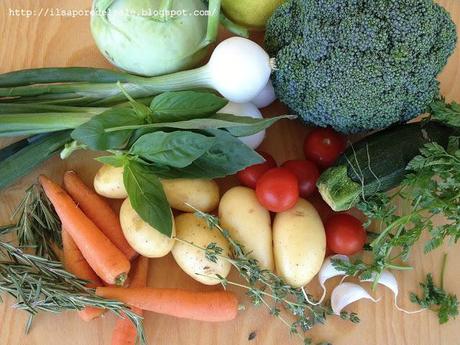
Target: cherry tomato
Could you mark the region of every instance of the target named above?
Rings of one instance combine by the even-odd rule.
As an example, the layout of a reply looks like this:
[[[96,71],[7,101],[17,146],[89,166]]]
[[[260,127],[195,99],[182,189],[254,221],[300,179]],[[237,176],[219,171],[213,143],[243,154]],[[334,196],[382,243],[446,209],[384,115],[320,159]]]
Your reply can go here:
[[[291,160],[286,162],[281,166],[289,170],[296,175],[299,185],[300,196],[303,198],[307,198],[313,194],[317,190],[316,183],[320,175],[320,173],[317,167],[313,162],[306,160]]]
[[[304,151],[306,158],[313,161],[323,168],[332,166],[341,154],[345,151],[346,145],[346,137],[329,128],[319,128],[312,130],[306,138],[304,144]]]
[[[299,190],[297,177],[290,171],[284,168],[273,168],[264,174],[258,181],[256,187],[256,194],[260,204],[270,211],[275,212],[282,212],[294,207],[299,198]]]
[[[329,248],[335,253],[345,255],[352,255],[362,250],[367,238],[366,232],[361,221],[349,214],[341,213],[332,216],[327,220],[325,226],[326,230],[327,246]]]
[[[241,184],[242,184],[250,188],[255,189],[256,188],[256,184],[259,178],[269,170],[277,166],[277,165],[274,159],[270,154],[263,152],[257,152],[264,157],[266,161],[262,163],[251,166],[239,172],[238,172],[237,176]]]
[[[320,216],[320,217],[324,224],[335,212],[330,208],[330,207],[323,199],[319,192],[315,193],[307,199],[315,208]]]

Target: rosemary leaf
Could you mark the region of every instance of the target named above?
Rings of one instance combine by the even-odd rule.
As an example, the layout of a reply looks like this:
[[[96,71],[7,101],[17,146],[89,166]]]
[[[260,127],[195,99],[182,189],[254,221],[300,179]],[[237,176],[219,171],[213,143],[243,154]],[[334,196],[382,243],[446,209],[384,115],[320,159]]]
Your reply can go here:
[[[88,307],[93,307],[106,309],[119,317],[126,317],[135,325],[140,344],[146,344],[143,326],[142,317],[133,312],[128,306],[120,302],[99,297],[95,295],[95,290],[84,287],[89,282],[79,279],[65,270],[60,262],[25,253],[20,249],[6,242],[0,242],[0,293],[7,293],[17,301],[12,307],[29,312],[32,316],[41,311],[56,313],[66,311],[78,311]],[[30,328],[31,319],[29,319],[26,330]]]
[[[16,231],[20,247],[33,247],[37,256],[57,260],[57,256],[53,248],[55,246],[62,248],[61,227],[61,223],[51,203],[45,195],[41,186],[36,183],[26,190],[24,197],[15,210],[12,216],[12,220],[16,219],[15,225],[6,227],[11,231]]]

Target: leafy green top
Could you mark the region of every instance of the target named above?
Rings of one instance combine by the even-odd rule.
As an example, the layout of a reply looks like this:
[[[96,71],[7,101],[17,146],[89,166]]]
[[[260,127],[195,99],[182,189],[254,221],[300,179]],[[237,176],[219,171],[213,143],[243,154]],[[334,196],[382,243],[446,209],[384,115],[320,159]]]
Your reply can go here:
[[[240,141],[239,137],[249,136],[261,131],[283,118],[293,119],[292,115],[263,119],[217,113],[228,101],[210,92],[183,91],[164,93],[155,97],[149,107],[134,100],[125,93],[129,101],[129,106],[114,107],[96,116],[73,131],[71,137],[78,142],[67,146],[65,156],[74,149],[88,148],[95,150],[107,150],[114,155],[98,158],[103,163],[124,168],[124,181],[132,206],[144,221],[167,236],[172,236],[171,212],[159,178],[201,178],[210,179],[231,175],[249,166],[262,162],[263,158],[252,149]]]
[[[423,296],[419,298],[415,293],[411,293],[410,298],[412,302],[417,304],[424,308],[426,308],[437,312],[440,325],[448,322],[449,318],[455,318],[459,313],[459,302],[455,295],[447,293],[442,287],[438,287],[434,285],[432,274],[427,274],[425,281],[419,284],[421,285],[423,292]]]

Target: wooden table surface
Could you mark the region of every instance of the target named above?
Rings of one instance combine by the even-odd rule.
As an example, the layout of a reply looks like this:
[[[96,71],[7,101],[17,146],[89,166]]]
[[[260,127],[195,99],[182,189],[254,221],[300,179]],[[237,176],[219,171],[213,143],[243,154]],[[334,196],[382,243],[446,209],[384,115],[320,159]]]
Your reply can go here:
[[[52,9],[89,10],[91,0],[0,0],[0,72],[36,67],[55,66],[82,66],[109,67],[94,45],[89,28],[89,20],[87,16],[66,17],[50,15]],[[358,326],[331,317],[326,325],[318,327],[310,333],[316,341],[329,341],[336,345],[460,345],[460,319],[440,327],[435,314],[426,312],[414,315],[406,315],[394,309],[392,292],[379,287],[375,295],[383,297],[380,303],[360,302],[354,304],[349,309],[357,312],[362,320]],[[222,324],[211,324],[180,320],[150,313],[146,315],[145,324],[149,344],[162,345],[285,345],[302,343],[296,338],[290,337],[285,326],[269,315],[265,309],[250,307],[242,291],[237,291],[247,307],[235,321]],[[14,311],[10,307],[12,301],[7,298],[0,306],[0,345],[109,345],[114,318],[111,314],[100,320],[85,324],[73,312],[61,315],[40,314],[36,319],[30,334],[24,336],[24,324],[27,317],[24,312]],[[460,251],[458,247],[442,248],[427,256],[419,247],[414,252],[410,261],[416,269],[397,276],[400,286],[399,303],[407,309],[415,309],[408,299],[409,292],[414,291],[427,272],[434,272],[437,279],[443,252],[449,253],[445,285],[448,290],[460,296],[460,272],[457,265],[460,260]],[[0,224],[6,224],[14,206],[23,194],[24,189],[34,181],[39,173],[46,173],[58,180],[66,169],[74,169],[90,182],[99,165],[86,153],[64,162],[55,158],[0,194]],[[302,141],[308,130],[298,123],[290,123],[285,121],[271,128],[261,149],[271,152],[280,164],[287,159],[302,158]],[[151,260],[149,285],[159,287],[180,287],[199,290],[207,289],[190,278],[177,267],[170,255],[161,259]],[[460,89],[459,74],[460,55],[457,51],[440,77],[442,93],[447,99],[460,101]],[[450,11],[456,22],[460,25],[460,2],[456,0],[441,0],[442,4]],[[267,110],[266,114],[283,113],[283,108],[278,104]],[[19,17],[13,10],[35,10],[32,15],[24,11]],[[315,282],[308,287],[315,292],[319,292]],[[331,288],[338,280],[333,280],[327,285]],[[252,332],[257,336],[251,340],[247,338]],[[11,141],[2,140],[0,146]],[[230,277],[238,279],[234,271]],[[232,184],[231,179],[223,185]]]

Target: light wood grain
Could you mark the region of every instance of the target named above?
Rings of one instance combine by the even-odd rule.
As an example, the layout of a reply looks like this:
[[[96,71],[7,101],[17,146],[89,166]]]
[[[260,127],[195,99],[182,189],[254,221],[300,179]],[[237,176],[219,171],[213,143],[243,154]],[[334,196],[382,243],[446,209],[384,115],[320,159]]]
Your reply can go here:
[[[61,17],[18,17],[9,15],[9,9],[34,9],[38,11],[43,8],[89,9],[91,0],[0,0],[0,7],[0,72],[33,67],[54,66],[85,66],[108,67],[107,63],[97,50],[90,35],[88,17],[65,18]],[[351,309],[359,313],[362,323],[356,326],[331,317],[326,325],[317,328],[310,333],[315,340],[329,340],[335,345],[445,345],[460,344],[460,319],[440,327],[434,314],[428,313],[413,315],[402,314],[393,308],[393,295],[387,290],[379,288],[376,295],[384,297],[378,305],[365,302],[354,304]],[[210,324],[188,321],[147,313],[145,323],[149,344],[162,345],[229,345],[240,344],[261,345],[300,344],[298,339],[290,337],[285,326],[268,315],[266,310],[253,308],[246,302],[247,310],[241,313],[236,321],[223,324]],[[30,334],[25,337],[23,329],[27,314],[10,309],[11,300],[6,299],[5,303],[0,305],[0,345],[109,345],[114,318],[107,314],[104,319],[88,323],[81,322],[73,312],[60,315],[41,314],[37,318]],[[439,250],[427,256],[418,248],[410,259],[416,270],[397,275],[400,285],[400,304],[408,309],[416,308],[408,300],[408,293],[415,290],[418,283],[427,272],[439,272],[442,252],[449,252],[449,261],[446,274],[446,287],[453,292],[460,295],[460,275],[458,265],[460,254],[458,246]],[[34,181],[39,173],[45,173],[58,180],[66,169],[73,169],[81,173],[86,181],[90,182],[98,165],[86,154],[76,154],[74,159],[63,162],[55,158],[0,194],[0,224],[7,223],[12,209],[23,193],[24,189]],[[280,163],[287,159],[302,158],[302,140],[308,129],[297,123],[282,122],[270,129],[262,149],[272,153]],[[172,256],[161,259],[152,260],[149,281],[150,286],[184,287],[199,290],[207,289],[184,274],[175,264]],[[460,101],[459,65],[460,55],[457,51],[440,77],[442,93],[450,100]],[[457,23],[460,23],[460,3],[456,0],[439,1],[451,12]],[[285,110],[278,104],[266,111],[266,115],[280,113]],[[248,342],[248,336],[254,330],[257,337]],[[234,181],[230,179],[223,183],[224,188]],[[243,292],[238,291],[242,301],[246,301]],[[311,284],[312,291],[318,292],[317,286]],[[338,281],[331,281],[327,286],[333,286]],[[237,280],[237,275],[232,272],[232,278]]]

